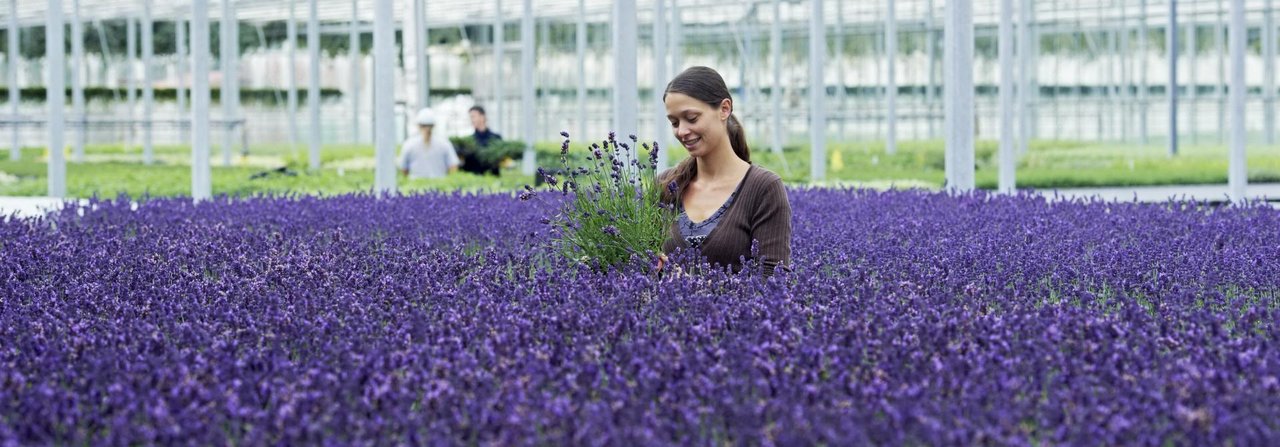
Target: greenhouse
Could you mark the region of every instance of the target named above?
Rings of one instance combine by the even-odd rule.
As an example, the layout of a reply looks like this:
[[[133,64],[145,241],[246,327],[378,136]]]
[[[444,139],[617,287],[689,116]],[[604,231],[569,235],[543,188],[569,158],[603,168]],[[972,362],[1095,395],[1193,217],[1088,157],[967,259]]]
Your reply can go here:
[[[1276,137],[1278,14],[1273,0],[273,0],[6,0],[0,11],[0,444],[824,445],[1051,444],[1267,445],[1280,441],[1280,147]]]

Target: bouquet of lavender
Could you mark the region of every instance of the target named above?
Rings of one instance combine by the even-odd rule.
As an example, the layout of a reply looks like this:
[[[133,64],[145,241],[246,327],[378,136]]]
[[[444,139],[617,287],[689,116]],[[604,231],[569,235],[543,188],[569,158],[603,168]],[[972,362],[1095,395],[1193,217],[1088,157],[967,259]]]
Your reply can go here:
[[[539,168],[538,174],[551,189],[569,197],[555,217],[545,221],[554,227],[557,237],[554,242],[560,252],[569,258],[600,267],[617,266],[637,258],[647,261],[655,260],[676,216],[674,209],[660,200],[661,186],[657,184],[656,175],[658,147],[656,142],[639,145],[648,154],[647,161],[632,155],[639,138],[629,135],[630,142],[619,142],[611,131],[607,139],[590,145],[584,166],[571,166],[568,156],[570,141],[568,132],[560,132],[564,139],[561,147],[560,168],[556,173]],[[520,194],[520,200],[528,200],[537,196],[534,187],[526,186],[526,191]]]

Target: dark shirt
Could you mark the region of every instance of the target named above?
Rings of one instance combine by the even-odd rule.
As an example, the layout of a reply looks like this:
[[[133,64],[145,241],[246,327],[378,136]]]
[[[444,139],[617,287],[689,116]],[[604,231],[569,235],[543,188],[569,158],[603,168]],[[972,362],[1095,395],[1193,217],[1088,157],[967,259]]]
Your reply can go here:
[[[754,165],[748,172],[739,189],[716,220],[715,226],[704,237],[699,239],[697,248],[711,263],[740,268],[740,257],[751,257],[753,241],[758,243],[758,260],[763,265],[765,274],[771,274],[776,268],[789,269],[791,254],[791,211],[786,190],[780,178],[776,174]],[[676,250],[693,248],[691,242],[685,238],[679,222],[674,222],[663,246],[663,252],[670,253]],[[683,205],[676,203],[679,210]]]
[[[487,147],[492,140],[502,140],[501,135],[491,131],[491,130],[487,128],[484,130],[475,130],[473,137],[479,147]]]

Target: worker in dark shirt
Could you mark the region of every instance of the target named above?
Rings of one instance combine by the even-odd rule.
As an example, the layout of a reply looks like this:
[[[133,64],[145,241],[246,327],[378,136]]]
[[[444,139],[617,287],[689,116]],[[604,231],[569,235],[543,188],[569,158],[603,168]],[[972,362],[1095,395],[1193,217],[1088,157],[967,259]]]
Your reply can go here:
[[[476,174],[499,176],[504,165],[511,162],[508,158],[498,163],[489,157],[482,157],[480,153],[485,151],[492,143],[503,140],[501,136],[488,128],[487,118],[484,108],[476,104],[469,109],[469,114],[474,130],[472,138],[475,144],[471,147],[458,152],[464,162],[463,169]]]
[[[490,130],[487,125],[487,117],[483,107],[476,105],[469,109],[470,118],[474,128],[473,137],[479,147],[487,147],[491,141],[502,140],[502,136]]]

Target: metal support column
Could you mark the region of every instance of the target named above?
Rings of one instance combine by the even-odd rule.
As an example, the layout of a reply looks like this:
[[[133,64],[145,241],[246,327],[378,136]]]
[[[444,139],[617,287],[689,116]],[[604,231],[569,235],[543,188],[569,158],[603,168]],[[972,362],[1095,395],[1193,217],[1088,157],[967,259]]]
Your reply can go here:
[[[8,98],[11,116],[15,117],[19,116],[20,90],[17,83],[17,72],[20,59],[19,44],[21,34],[17,19],[17,1],[10,1],[6,60],[8,85]],[[19,134],[19,126],[11,126],[10,161],[18,161],[21,157],[21,152]]]
[[[359,144],[361,119],[360,115],[361,95],[360,88],[361,84],[362,62],[359,34],[359,0],[352,0],[351,5],[351,19],[349,23],[348,38],[351,85],[348,94],[350,100],[351,114],[352,144]]]
[[[1276,115],[1276,60],[1277,56],[1276,45],[1277,36],[1272,0],[1266,0],[1264,8],[1263,29],[1261,34],[1263,59],[1264,66],[1263,73],[1264,129],[1264,144],[1269,145],[1276,145],[1276,131],[1275,127]]]
[[[395,137],[396,129],[394,94],[394,76],[395,64],[393,0],[375,0],[375,25],[373,29],[374,50],[374,78],[372,83],[374,100],[373,107],[374,121],[375,167],[375,191],[382,196],[396,193],[396,169],[394,161],[397,141]]]
[[[826,56],[825,25],[823,14],[823,0],[811,0],[811,7],[809,37],[809,80],[808,84],[810,107],[810,142],[811,146],[810,161],[810,182],[820,182],[826,180],[826,87],[824,79],[824,68]]]
[[[836,135],[842,142],[847,140],[846,126],[849,121],[849,84],[845,75],[845,1],[836,0],[836,35],[834,39],[836,44],[832,52],[833,58],[836,62],[836,86],[837,108],[840,112],[840,119],[836,119]],[[889,0],[891,5],[894,0]]]
[[[654,105],[653,118],[653,133],[651,137],[643,140],[649,140],[658,145],[658,155],[655,169],[659,172],[667,167],[667,138],[664,137],[671,134],[663,97],[667,80],[667,59],[665,15],[665,0],[655,0],[655,7],[653,23],[653,34],[654,38],[653,49],[654,58],[653,69],[653,97],[650,102]],[[641,160],[646,156],[641,153]]]
[[[414,74],[411,85],[415,86],[414,96],[417,108],[425,108],[430,106],[429,91],[429,70],[427,58],[427,29],[425,7],[422,0],[410,0],[412,3],[411,20],[407,20],[404,33],[406,69],[412,69]]]
[[[770,96],[771,104],[771,118],[772,130],[771,135],[772,139],[771,150],[781,158],[783,141],[783,125],[781,113],[781,108],[783,84],[781,78],[782,56],[781,46],[782,46],[780,0],[772,0],[772,19],[770,41],[770,49],[772,65],[772,80]]]
[[[588,134],[586,121],[587,117],[587,92],[586,88],[587,74],[585,63],[585,55],[587,44],[587,27],[585,9],[585,0],[579,0],[579,13],[577,17],[577,26],[575,34],[575,47],[577,59],[577,91],[576,95],[577,103],[577,114],[578,133],[576,137],[579,141],[585,142],[590,140]]]
[[[46,15],[46,82],[47,128],[49,157],[47,168],[48,196],[58,198],[66,197],[66,168],[63,136],[65,96],[64,78],[65,74],[64,31],[64,20],[61,0],[49,0]]]
[[[1188,85],[1186,97],[1187,101],[1187,128],[1192,144],[1196,144],[1199,139],[1198,133],[1199,129],[1197,117],[1199,96],[1198,86],[1199,80],[1197,62],[1200,57],[1198,50],[1198,33],[1197,24],[1194,18],[1186,25],[1187,31],[1185,42],[1188,66]],[[1215,40],[1221,36],[1215,36]]]
[[[844,6],[845,0],[836,0],[836,27],[834,41],[833,61],[835,65],[836,75],[836,89],[838,109],[837,130],[837,138],[841,141],[847,141],[847,132],[846,128],[849,116],[846,73],[844,60],[845,56],[844,42],[846,37],[845,17]],[[891,5],[894,0],[887,0]]]
[[[297,70],[297,48],[298,44],[296,22],[296,6],[297,0],[289,0],[289,17],[286,27],[288,49],[286,77],[287,92],[287,116],[289,129],[290,155],[296,155],[298,142],[300,138],[300,134],[297,121],[298,105]]]
[[[153,84],[153,56],[154,52],[153,25],[151,11],[153,4],[152,0],[142,0],[143,9],[141,23],[143,102],[143,156],[144,164],[152,164],[154,160],[153,133],[154,91]],[[223,92],[225,102],[226,91]]]
[[[187,49],[187,41],[188,35],[186,29],[186,20],[179,18],[175,20],[175,29],[176,57],[178,62],[175,64],[177,76],[176,90],[177,110],[177,114],[183,114],[187,112],[187,96],[186,79],[189,60],[189,55]]]
[[[887,8],[885,22],[885,35],[886,89],[886,101],[887,111],[886,115],[885,152],[891,155],[896,153],[897,133],[897,109],[896,105],[898,89],[895,68],[897,56],[897,27],[895,13],[895,0],[887,0]]]
[[[1014,138],[1015,112],[1014,108],[1015,90],[1013,10],[1013,0],[1001,0],[1000,6],[997,45],[1000,70],[999,99],[1000,116],[998,190],[1003,193],[1013,193],[1016,187],[1016,154],[1018,150]]]
[[[934,0],[928,0],[926,5],[925,40],[928,63],[927,86],[925,97],[925,119],[927,123],[927,138],[935,138],[937,134],[936,123],[934,116],[935,107],[937,103],[937,50],[934,17]]]
[[[1245,72],[1245,55],[1248,37],[1248,30],[1245,18],[1245,7],[1244,0],[1231,0],[1229,34],[1230,59],[1229,112],[1230,131],[1229,146],[1230,157],[1229,162],[1229,187],[1231,200],[1235,203],[1243,203],[1246,199],[1247,173],[1245,103],[1247,91]]]
[[[192,98],[192,120],[191,124],[192,134],[192,197],[196,202],[211,199],[211,186],[209,128],[210,91],[209,80],[209,55],[210,51],[208,13],[208,0],[193,0],[191,30],[191,61],[193,69]]]
[[[135,115],[137,107],[137,83],[134,68],[138,60],[136,36],[138,32],[137,27],[137,20],[130,15],[126,20],[126,49],[124,70],[125,70],[127,106],[127,131],[125,147],[131,150],[136,142],[136,119]]]
[[[534,143],[536,139],[535,130],[535,94],[536,82],[534,70],[535,48],[535,26],[533,15],[532,0],[523,0],[522,11],[521,32],[521,136],[525,141],[525,148],[522,159],[522,171],[524,175],[535,175],[537,164]],[[628,68],[635,68],[632,63]]]
[[[636,50],[638,37],[637,10],[635,0],[616,0],[613,4],[614,22],[612,40],[614,60],[613,75],[614,82],[613,103],[613,129],[619,141],[634,145],[627,136],[638,134],[638,110],[639,106],[636,69],[637,65],[637,54]],[[626,160],[636,159],[634,146],[631,150],[621,155]]]
[[[503,60],[505,49],[505,24],[502,9],[502,0],[494,0],[495,8],[495,13],[493,27],[493,68],[492,77],[493,99],[494,104],[492,112],[488,115],[488,127],[492,129],[507,124],[501,121],[504,117],[503,110],[504,89]]]
[[[221,93],[220,97],[223,109],[224,133],[222,160],[224,166],[230,166],[231,160],[232,147],[236,140],[236,128],[234,123],[239,117],[238,50],[238,25],[232,0],[223,0],[220,29],[221,39],[221,53],[220,62],[222,77]]]
[[[75,128],[73,146],[73,162],[80,163],[84,161],[86,140],[88,131],[87,126],[83,71],[84,66],[83,25],[80,19],[80,0],[72,0],[71,36],[72,68],[70,74],[70,78],[72,93],[72,119],[76,123]]]
[[[1019,128],[1017,134],[1018,153],[1026,153],[1029,149],[1031,140],[1034,136],[1033,121],[1033,102],[1038,98],[1034,86],[1035,79],[1034,74],[1036,68],[1034,59],[1038,45],[1034,38],[1035,34],[1034,9],[1035,2],[1031,0],[1022,0],[1021,5],[1017,54],[1020,65],[1019,74],[1019,85],[1016,98],[1018,102]]]
[[[1166,27],[1166,45],[1168,69],[1168,79],[1166,89],[1168,104],[1168,140],[1167,144],[1169,157],[1176,156],[1178,152],[1178,134],[1177,111],[1178,100],[1177,87],[1178,30],[1177,17],[1177,0],[1169,0],[1168,19]]]
[[[1132,52],[1130,41],[1130,31],[1126,5],[1122,2],[1120,6],[1121,15],[1119,28],[1118,49],[1118,54],[1120,70],[1119,82],[1121,107],[1122,117],[1120,127],[1122,141],[1127,143],[1131,141],[1132,100],[1131,88],[1132,82],[1131,58]]]
[[[1147,0],[1140,0],[1140,15],[1138,52],[1137,65],[1140,71],[1139,77],[1138,102],[1139,137],[1140,143],[1145,146],[1149,144],[1148,109],[1149,72],[1148,68],[1149,62],[1148,32],[1147,21]]]
[[[946,187],[953,191],[963,192],[974,189],[974,175],[975,165],[973,128],[974,124],[973,61],[974,46],[972,12],[972,0],[954,0],[947,2],[944,29],[944,76],[945,82],[944,99],[945,117]]]
[[[310,114],[309,141],[309,168],[313,170],[319,169],[321,164],[321,154],[322,132],[320,108],[320,56],[318,0],[309,0],[310,9],[307,34],[310,74],[308,84],[308,107]]]
[[[1225,0],[1217,0],[1218,12],[1214,30],[1215,34],[1215,45],[1217,49],[1217,70],[1218,76],[1215,85],[1215,94],[1218,105],[1216,117],[1218,122],[1217,131],[1218,141],[1223,144],[1227,143],[1228,126],[1227,122],[1228,108],[1228,94],[1225,90],[1228,76],[1227,71],[1227,59],[1228,49],[1225,43],[1227,28],[1226,20],[1228,12],[1223,9]]]

